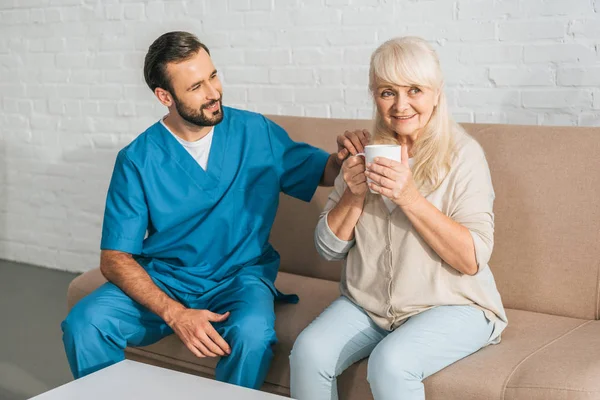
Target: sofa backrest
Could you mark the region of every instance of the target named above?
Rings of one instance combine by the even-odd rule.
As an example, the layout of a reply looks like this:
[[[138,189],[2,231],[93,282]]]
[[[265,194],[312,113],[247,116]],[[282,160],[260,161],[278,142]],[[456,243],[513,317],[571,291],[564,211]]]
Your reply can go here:
[[[486,153],[496,194],[495,210],[495,247],[490,264],[505,307],[587,319],[599,319],[600,299],[600,128],[547,127],[504,125],[464,124],[465,129],[481,144]],[[271,241],[282,257],[281,271],[338,281],[340,277],[341,263],[325,261],[319,257],[314,247],[313,236],[318,217],[326,202],[330,188],[319,188],[310,204],[283,196],[271,236]],[[307,142],[331,152],[336,151],[335,138],[345,130],[370,129],[373,122],[366,120],[323,119],[300,117],[268,116],[282,126],[294,140]]]

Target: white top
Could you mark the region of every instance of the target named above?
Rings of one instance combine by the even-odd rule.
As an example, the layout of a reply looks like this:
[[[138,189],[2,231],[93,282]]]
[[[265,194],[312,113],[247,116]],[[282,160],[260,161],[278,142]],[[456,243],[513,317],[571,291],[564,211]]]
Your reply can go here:
[[[187,151],[206,172],[206,170],[214,131],[214,127],[212,127],[209,133],[204,137],[197,141],[193,142],[189,142],[181,138],[173,133],[167,126],[164,122],[164,118],[159,121],[175,138]]]
[[[212,399],[227,400],[289,400],[289,398],[237,386],[193,375],[153,366],[129,360],[125,360],[118,363],[76,380],[33,398],[37,400],[128,400],[133,399],[156,400]]]

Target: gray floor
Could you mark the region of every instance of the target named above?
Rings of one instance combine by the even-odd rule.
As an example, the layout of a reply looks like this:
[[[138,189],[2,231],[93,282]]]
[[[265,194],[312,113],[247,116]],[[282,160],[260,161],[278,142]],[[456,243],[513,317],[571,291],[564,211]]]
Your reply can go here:
[[[19,400],[26,399],[70,381],[72,377],[64,353],[61,337],[60,323],[67,314],[66,291],[69,284],[76,274],[42,268],[0,260],[0,400]]]

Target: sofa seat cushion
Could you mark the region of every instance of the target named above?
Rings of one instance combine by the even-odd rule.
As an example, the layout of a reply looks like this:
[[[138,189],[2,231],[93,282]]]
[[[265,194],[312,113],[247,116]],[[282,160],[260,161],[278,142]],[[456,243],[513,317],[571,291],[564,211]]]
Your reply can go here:
[[[331,281],[314,278],[303,277],[286,273],[279,273],[276,282],[276,287],[284,293],[297,293],[300,298],[299,304],[276,304],[276,321],[275,328],[277,333],[278,341],[274,348],[274,358],[266,379],[267,382],[281,386],[285,388],[284,392],[288,392],[289,384],[289,356],[295,339],[303,329],[339,296],[338,284]],[[174,334],[152,345],[137,349],[160,355],[165,355],[214,370],[219,358],[197,358],[185,347]],[[135,354],[142,354],[136,351]]]
[[[435,374],[425,380],[427,400],[531,399],[596,399],[598,387],[597,377],[600,370],[600,322],[508,309],[509,326],[503,334],[501,344],[487,347]],[[276,347],[272,366],[267,377],[267,382],[280,388],[279,393],[289,393],[289,354],[296,337],[320,312],[339,296],[338,286],[336,282],[281,272],[278,276],[276,285],[283,293],[297,293],[301,299],[298,304],[277,304],[276,309],[276,329],[279,341]],[[156,360],[166,366],[172,364],[206,375],[211,375],[217,359],[198,359],[189,352],[176,336],[172,335],[153,345],[128,350],[136,355]],[[338,384],[341,399],[372,399],[366,377],[367,359],[349,368],[340,378]],[[69,306],[105,281],[97,269],[76,278],[69,289]],[[596,397],[565,397],[565,388],[578,388],[578,394],[596,393]]]
[[[288,392],[289,382],[289,361],[288,357],[295,339],[303,329],[339,296],[338,283],[323,279],[303,277],[298,275],[280,272],[276,281],[276,287],[284,293],[295,293],[299,295],[301,301],[297,304],[276,303],[276,328],[278,343],[274,349],[273,366],[268,373],[267,382],[282,386],[284,394]],[[155,358],[159,361],[166,363],[173,362],[186,369],[194,369],[204,374],[214,375],[214,370],[219,358],[197,358],[186,348],[176,335],[171,335],[152,345],[139,348],[128,349],[131,353],[148,358]],[[106,281],[98,268],[78,276],[71,284],[68,291],[68,304],[71,308],[76,302]]]
[[[519,310],[507,309],[509,324],[502,336],[502,342],[498,345],[489,346],[433,375],[426,382],[426,392],[429,399],[465,400],[488,399],[496,398],[506,400],[510,399],[505,394],[507,384],[511,378],[521,367],[523,362],[554,341],[576,330],[588,322],[584,320]],[[547,400],[557,399],[562,397],[546,397]]]
[[[427,378],[425,382],[426,400],[457,400],[510,399],[504,396],[505,387],[511,376],[519,369],[522,362],[553,341],[577,329],[589,321],[517,310],[507,309],[509,324],[502,336],[502,342],[498,345],[489,346]],[[341,399],[373,399],[370,395],[366,397],[355,396],[356,392],[364,393],[369,390],[366,380],[367,361],[363,360],[349,369],[342,375],[338,383]],[[544,397],[545,400],[562,399],[562,397],[551,397]],[[519,399],[530,399],[530,397],[520,397]]]
[[[600,399],[600,321],[589,321],[577,328],[559,337],[523,361],[507,383],[505,400],[525,399],[532,400],[558,399],[581,400],[595,400]]]

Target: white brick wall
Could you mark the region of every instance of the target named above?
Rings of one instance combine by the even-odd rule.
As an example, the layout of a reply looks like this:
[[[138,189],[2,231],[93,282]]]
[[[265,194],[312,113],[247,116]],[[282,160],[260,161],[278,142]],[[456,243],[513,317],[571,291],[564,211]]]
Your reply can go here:
[[[392,36],[411,34],[427,38],[438,49],[446,75],[450,105],[458,121],[527,124],[600,125],[600,0],[171,0],[0,0],[0,257],[79,272],[96,266],[105,195],[116,152],[165,112],[143,83],[142,66],[146,48],[160,34],[169,30],[187,30],[198,34],[213,51],[213,58],[224,79],[226,104],[262,112],[323,117],[368,118],[373,114],[366,88],[369,55],[376,46]]]

